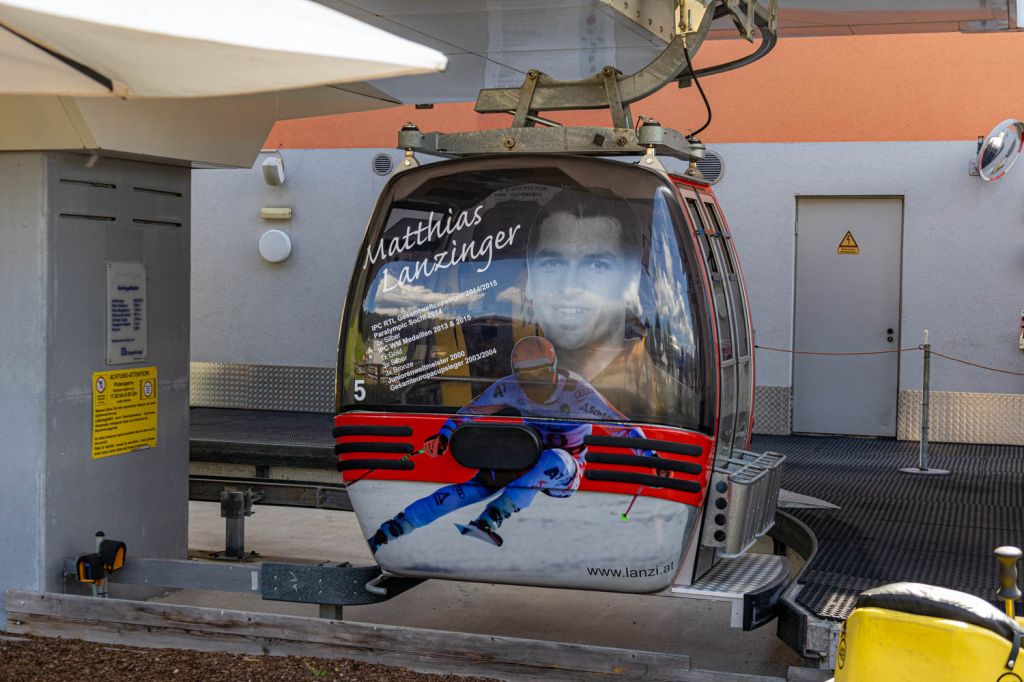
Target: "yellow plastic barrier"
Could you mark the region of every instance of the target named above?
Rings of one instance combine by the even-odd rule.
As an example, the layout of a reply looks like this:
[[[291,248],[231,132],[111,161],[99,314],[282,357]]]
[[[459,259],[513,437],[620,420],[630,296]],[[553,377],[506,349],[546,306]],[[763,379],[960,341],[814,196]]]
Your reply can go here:
[[[940,682],[1018,682],[1024,678],[1024,656],[1018,655],[1012,670],[1005,667],[1011,654],[1012,642],[987,629],[960,621],[916,615],[887,609],[865,607],[854,610],[844,625],[838,647],[835,682],[906,682],[917,681]],[[1017,622],[1024,626],[1024,619],[1016,618]]]

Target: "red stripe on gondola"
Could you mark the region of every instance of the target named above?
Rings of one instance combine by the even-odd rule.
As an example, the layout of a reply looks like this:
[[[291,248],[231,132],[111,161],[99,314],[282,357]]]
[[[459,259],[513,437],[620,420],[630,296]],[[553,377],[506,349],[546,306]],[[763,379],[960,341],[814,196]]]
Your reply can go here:
[[[416,462],[412,470],[354,470],[341,472],[343,480],[350,484],[362,479],[429,482],[435,484],[459,483],[470,479],[477,471],[457,464],[450,452],[438,457],[432,457],[422,451],[427,440],[435,436],[450,415],[435,414],[370,412],[346,412],[335,417],[335,427],[361,427],[402,426],[411,429],[412,436],[392,436],[379,438],[380,443],[408,444],[416,451],[409,457]],[[710,478],[709,461],[713,441],[705,435],[677,428],[640,424],[647,439],[697,446],[701,452],[700,456],[661,454],[665,459],[701,465],[702,473],[698,475],[686,474],[682,472],[668,472],[672,477],[695,482],[700,485],[700,491],[692,492],[662,488],[645,488],[639,493],[643,496],[659,498],[700,507],[704,501],[706,489]],[[579,487],[581,491],[616,493],[631,496],[637,492],[637,484],[584,479]],[[586,469],[627,472],[638,470],[634,467],[587,463]],[[611,437],[611,424],[593,423],[593,436]],[[367,436],[338,436],[337,443],[366,442]],[[487,418],[478,420],[509,423],[524,423],[521,418]],[[591,451],[629,453],[626,448],[590,447]],[[365,455],[352,452],[352,459],[364,459]],[[340,459],[344,461],[348,458],[344,453]],[[347,428],[339,433],[352,432]]]

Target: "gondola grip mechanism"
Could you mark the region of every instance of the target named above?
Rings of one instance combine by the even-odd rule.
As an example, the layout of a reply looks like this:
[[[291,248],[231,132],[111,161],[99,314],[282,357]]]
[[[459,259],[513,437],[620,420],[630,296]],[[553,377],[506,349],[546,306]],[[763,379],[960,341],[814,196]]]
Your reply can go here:
[[[404,157],[400,163],[396,165],[393,175],[420,165],[414,154],[415,150],[423,148],[423,134],[415,123],[409,122],[400,129],[398,137],[398,148],[404,149]]]

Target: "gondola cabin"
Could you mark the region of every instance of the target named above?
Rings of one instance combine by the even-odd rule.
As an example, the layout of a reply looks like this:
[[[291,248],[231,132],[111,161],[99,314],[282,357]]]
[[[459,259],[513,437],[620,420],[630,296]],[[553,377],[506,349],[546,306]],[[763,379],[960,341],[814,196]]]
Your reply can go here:
[[[744,283],[726,222],[708,185],[636,165],[601,158],[548,154],[467,157],[404,170],[391,179],[378,201],[357,260],[343,316],[338,362],[336,436],[339,465],[364,536],[381,568],[399,575],[632,592],[651,592],[695,581],[721,557],[742,554],[773,523],[779,457],[747,453],[752,419],[753,352]]]

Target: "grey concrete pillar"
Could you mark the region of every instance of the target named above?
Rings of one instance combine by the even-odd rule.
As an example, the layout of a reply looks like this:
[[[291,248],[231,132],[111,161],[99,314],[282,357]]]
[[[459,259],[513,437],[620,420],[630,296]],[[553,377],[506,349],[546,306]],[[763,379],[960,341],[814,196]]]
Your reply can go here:
[[[159,164],[50,152],[0,153],[0,468],[0,613],[6,589],[61,590],[61,560],[92,550],[95,531],[126,542],[130,556],[184,558],[187,551],[187,527],[190,169]],[[107,370],[157,367],[157,439],[155,447],[103,458],[93,458],[93,373]],[[142,263],[146,273],[147,358],[125,364],[107,366],[108,301],[106,267],[108,262]]]

